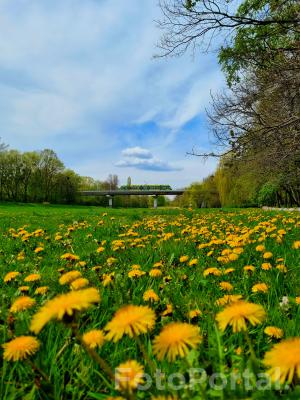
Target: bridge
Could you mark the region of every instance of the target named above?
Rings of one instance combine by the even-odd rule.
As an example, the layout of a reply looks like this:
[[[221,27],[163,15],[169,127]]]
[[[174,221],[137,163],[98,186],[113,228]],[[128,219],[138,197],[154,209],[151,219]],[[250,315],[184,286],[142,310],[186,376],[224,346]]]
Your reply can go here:
[[[184,193],[186,189],[177,189],[173,190],[107,190],[87,191],[83,191],[77,192],[83,196],[104,196],[108,197],[109,207],[113,207],[113,197],[116,196],[141,195],[154,196],[154,208],[157,208],[158,201],[158,196],[165,195],[180,195]]]

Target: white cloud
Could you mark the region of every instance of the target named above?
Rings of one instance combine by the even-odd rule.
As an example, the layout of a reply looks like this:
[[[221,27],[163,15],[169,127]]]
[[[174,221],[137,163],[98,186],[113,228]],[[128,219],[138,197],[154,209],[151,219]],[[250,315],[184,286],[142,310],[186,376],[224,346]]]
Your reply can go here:
[[[154,157],[151,152],[147,149],[136,146],[136,147],[127,148],[122,151],[122,155],[124,156],[124,159],[119,161],[115,164],[118,167],[133,167],[141,170],[152,171],[177,171],[182,169],[182,168],[163,161],[159,159]]]
[[[151,153],[148,149],[142,148],[138,146],[135,147],[127,148],[123,150],[122,151],[122,155],[125,157],[137,157],[141,159],[149,159],[153,157]]]

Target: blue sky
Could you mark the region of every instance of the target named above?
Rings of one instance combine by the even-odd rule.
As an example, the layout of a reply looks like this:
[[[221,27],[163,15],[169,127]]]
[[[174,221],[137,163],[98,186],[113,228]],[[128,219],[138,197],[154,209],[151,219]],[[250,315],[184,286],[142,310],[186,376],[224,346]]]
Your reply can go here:
[[[0,0],[0,123],[2,140],[14,148],[21,150],[37,150],[48,148],[55,150],[66,166],[84,175],[104,180],[110,173],[117,173],[122,184],[130,175],[133,183],[165,183],[177,188],[201,179],[214,170],[216,160],[209,160],[204,163],[198,158],[185,156],[193,147],[201,151],[210,150],[212,146],[205,111],[210,101],[210,91],[216,92],[224,86],[224,79],[217,64],[215,55],[197,53],[194,58],[189,54],[179,58],[153,59],[160,33],[153,21],[159,18],[160,11],[155,0]]]

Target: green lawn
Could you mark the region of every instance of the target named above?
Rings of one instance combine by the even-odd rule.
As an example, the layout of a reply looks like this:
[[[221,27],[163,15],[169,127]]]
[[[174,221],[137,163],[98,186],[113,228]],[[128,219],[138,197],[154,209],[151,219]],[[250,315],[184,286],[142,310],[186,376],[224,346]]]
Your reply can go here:
[[[288,387],[271,384],[260,390],[257,374],[265,372],[264,356],[276,343],[300,335],[300,307],[296,299],[300,294],[300,256],[299,213],[265,212],[258,209],[214,210],[148,209],[109,209],[79,206],[31,205],[4,204],[0,206],[0,231],[1,235],[0,252],[1,307],[0,324],[1,343],[9,343],[18,336],[25,335],[35,336],[30,330],[31,320],[40,308],[57,295],[79,289],[75,283],[60,284],[58,280],[70,271],[79,271],[81,278],[87,279],[76,284],[98,289],[101,299],[98,304],[81,311],[72,311],[60,321],[54,316],[36,336],[40,344],[39,351],[19,361],[11,361],[5,352],[0,377],[0,399],[105,399],[111,396],[134,399],[191,399],[300,398],[297,376]],[[130,337],[125,333],[116,343],[108,339],[101,347],[92,350],[113,369],[129,360],[136,360],[153,381],[146,391],[145,387],[129,390],[122,386],[118,390],[106,371],[84,349],[81,335],[92,329],[104,331],[116,312],[129,304],[150,307],[156,314],[155,326],[144,333]],[[266,314],[251,325],[247,319],[247,330],[234,333],[230,322],[223,332],[217,321],[219,313],[230,306],[225,295],[240,295],[243,300],[263,307]],[[153,343],[165,326],[174,322],[188,324],[188,329],[198,328],[202,339],[187,341],[183,350],[172,361],[167,355],[160,360]],[[28,296],[36,302],[22,310],[11,306],[20,296]],[[208,377],[195,384],[191,380],[192,368],[203,368]],[[269,325],[282,329],[282,338],[270,338],[264,331]],[[150,288],[157,294],[159,301],[146,301],[143,294]],[[156,370],[161,370],[165,375],[160,387],[155,381]],[[242,374],[250,370],[252,386],[248,389]],[[177,324],[167,340],[172,341],[181,329]],[[226,384],[218,386],[214,380],[217,372]],[[79,259],[71,260],[60,258],[68,252]],[[172,373],[182,374],[182,382],[175,379]],[[16,277],[7,278],[9,272],[20,272]],[[39,294],[39,287],[47,287],[45,294]],[[241,375],[232,385],[233,374]],[[264,284],[255,291],[255,284]],[[123,324],[130,324],[128,315]]]

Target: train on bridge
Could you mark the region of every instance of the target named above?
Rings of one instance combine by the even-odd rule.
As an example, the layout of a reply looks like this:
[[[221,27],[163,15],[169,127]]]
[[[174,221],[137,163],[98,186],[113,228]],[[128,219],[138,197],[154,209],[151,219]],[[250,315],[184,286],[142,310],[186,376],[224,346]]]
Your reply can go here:
[[[171,186],[169,185],[149,185],[145,184],[143,185],[124,185],[119,188],[119,190],[127,190],[125,191],[131,190],[135,191],[138,190],[142,191],[161,190],[165,190],[169,191],[172,190]]]

